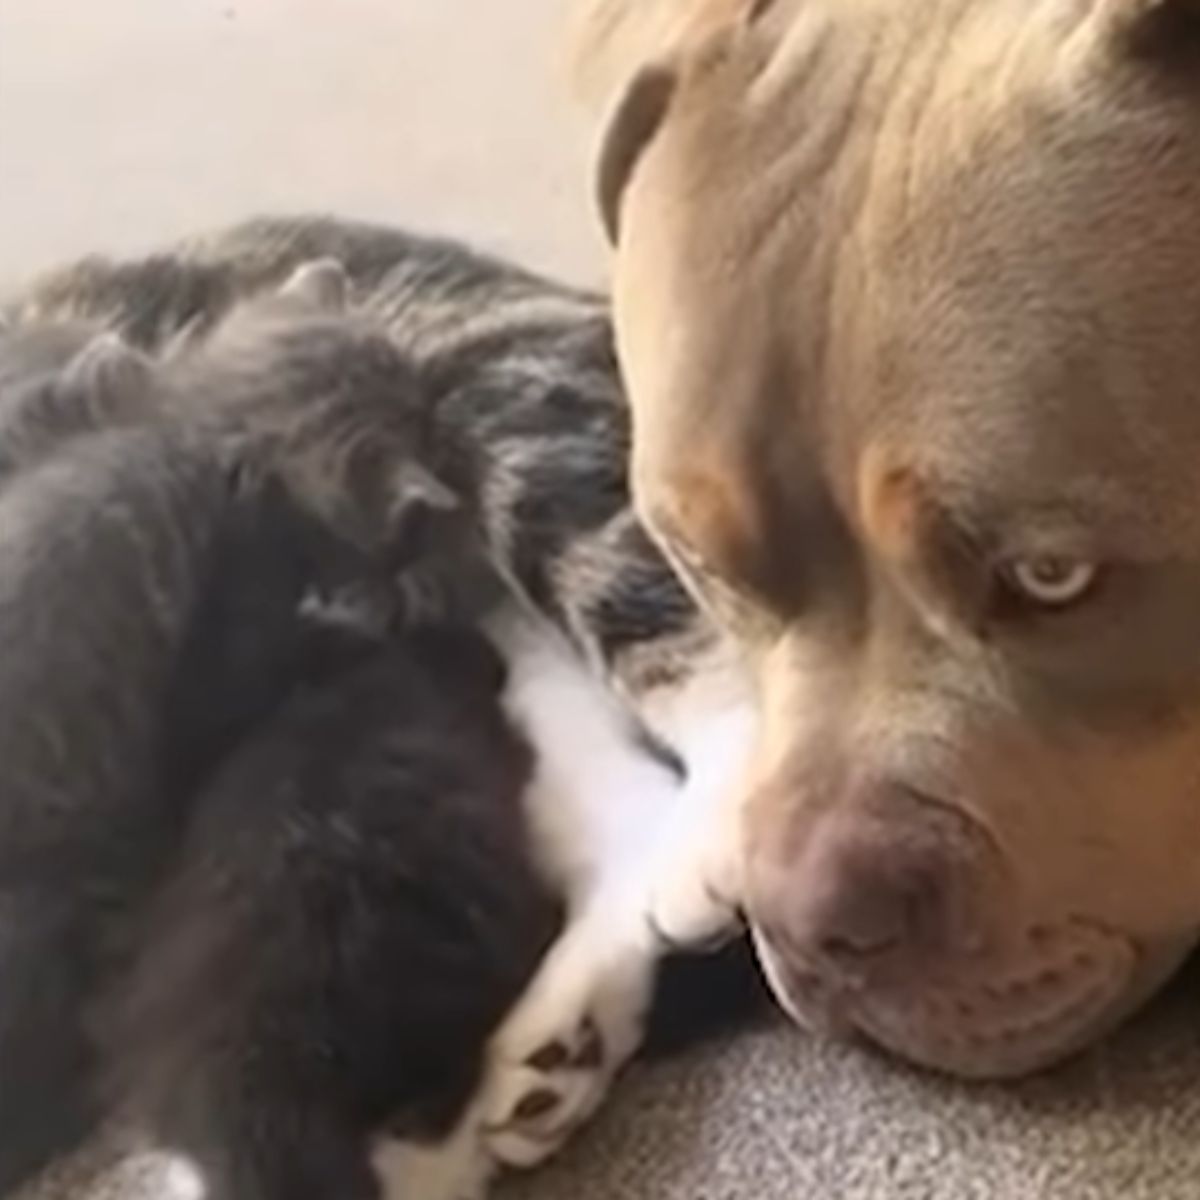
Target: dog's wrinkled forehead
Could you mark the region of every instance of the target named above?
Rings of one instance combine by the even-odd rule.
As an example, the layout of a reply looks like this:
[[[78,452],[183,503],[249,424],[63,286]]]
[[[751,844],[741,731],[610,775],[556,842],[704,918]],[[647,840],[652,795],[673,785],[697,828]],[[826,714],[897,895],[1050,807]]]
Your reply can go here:
[[[990,0],[951,0],[926,6],[928,21],[915,25],[905,4],[728,3],[636,73],[608,126],[599,191],[616,244],[616,297],[621,350],[639,420],[639,476],[661,491],[690,476],[702,442],[712,443],[713,472],[734,476],[730,491],[760,488],[762,446],[787,442],[793,469],[815,454],[846,517],[857,524],[864,454],[883,445],[934,488],[999,514],[1057,504],[1095,509],[1127,539],[1155,535],[1169,548],[1193,542],[1198,532],[1185,486],[1200,438],[1194,322],[1200,307],[1200,196],[1200,48],[1192,6],[1180,0],[1055,0],[1016,8]],[[1155,530],[1134,520],[1153,498]]]

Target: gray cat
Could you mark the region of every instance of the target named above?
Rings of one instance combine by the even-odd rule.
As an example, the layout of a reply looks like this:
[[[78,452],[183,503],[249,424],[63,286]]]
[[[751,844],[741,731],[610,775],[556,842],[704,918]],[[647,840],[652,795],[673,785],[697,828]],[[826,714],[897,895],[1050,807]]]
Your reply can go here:
[[[156,361],[89,321],[17,323],[0,337],[0,842],[0,1194],[80,1138],[109,1106],[122,1108],[201,1164],[212,1197],[374,1196],[367,1134],[389,1119],[414,1136],[431,1136],[455,1120],[481,1070],[484,1041],[526,981],[552,928],[556,906],[530,865],[518,801],[530,771],[528,750],[503,718],[503,663],[478,633],[445,629],[405,638],[414,615],[405,579],[440,546],[457,547],[455,499],[422,465],[429,415],[407,357],[372,327],[340,311],[341,268],[322,262],[300,266],[279,291],[239,306],[202,339],[179,339]],[[434,836],[440,821],[466,830],[459,839]],[[478,856],[493,857],[499,877],[477,870]],[[333,1061],[308,1047],[338,1044]]]
[[[630,432],[605,301],[596,295],[562,286],[454,243],[331,219],[258,220],[135,262],[89,259],[34,283],[7,310],[15,324],[64,319],[97,322],[152,356],[172,357],[181,346],[203,345],[232,308],[270,292],[302,263],[323,258],[343,265],[352,313],[385,336],[410,364],[429,418],[429,466],[460,500],[466,525],[483,550],[478,572],[436,573],[458,585],[457,605],[483,607],[478,580],[498,577],[518,604],[487,619],[486,627],[508,663],[505,712],[534,748],[534,776],[524,796],[537,867],[562,895],[572,919],[491,1041],[482,1088],[444,1144],[468,1169],[447,1162],[432,1168],[450,1200],[478,1191],[477,1158],[522,1167],[546,1158],[595,1109],[618,1069],[640,1045],[659,964],[673,948],[704,945],[736,923],[719,869],[707,857],[725,816],[721,802],[744,756],[754,709],[739,664],[639,522],[631,506],[627,474]]]

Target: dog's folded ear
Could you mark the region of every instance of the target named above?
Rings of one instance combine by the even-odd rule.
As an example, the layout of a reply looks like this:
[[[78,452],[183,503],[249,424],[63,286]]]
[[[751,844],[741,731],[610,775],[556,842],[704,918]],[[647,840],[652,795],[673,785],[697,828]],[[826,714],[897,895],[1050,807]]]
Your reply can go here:
[[[608,116],[603,122],[596,178],[596,196],[605,232],[614,245],[619,234],[621,200],[643,153],[665,120],[680,78],[693,54],[719,34],[755,23],[777,0],[587,0],[579,6],[570,41],[570,71],[579,94],[594,105],[601,96],[608,105]]]
[[[1107,44],[1121,52],[1149,60],[1178,61],[1200,55],[1200,0],[1097,0],[1096,12],[1102,34]]]
[[[566,68],[574,93],[588,108],[601,110],[610,104],[615,94],[623,90],[642,67],[655,62],[662,62],[720,30],[753,23],[779,4],[781,0],[573,0],[566,38]]]
[[[596,167],[595,194],[605,234],[611,244],[615,245],[619,237],[620,211],[622,198],[643,151],[647,147],[665,118],[676,83],[676,75],[669,65],[652,65],[641,69],[621,96],[606,124]]]

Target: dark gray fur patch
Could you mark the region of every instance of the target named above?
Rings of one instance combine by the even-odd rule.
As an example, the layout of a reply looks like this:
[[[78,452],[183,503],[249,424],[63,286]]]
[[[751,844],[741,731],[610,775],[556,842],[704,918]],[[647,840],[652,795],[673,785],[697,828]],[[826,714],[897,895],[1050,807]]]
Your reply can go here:
[[[184,331],[208,330],[235,300],[279,285],[297,266],[312,259],[335,258],[343,264],[351,282],[351,302],[380,323],[412,362],[434,416],[438,471],[467,499],[494,566],[527,600],[561,626],[593,664],[621,676],[625,657],[635,651],[643,675],[654,643],[704,625],[694,605],[631,511],[628,484],[629,414],[619,380],[607,304],[594,293],[566,287],[459,244],[365,224],[321,218],[259,219],[140,262],[113,263],[95,257],[36,282],[9,310],[13,317],[53,314],[98,321],[150,350],[161,350]]]
[[[214,775],[299,693],[321,697],[320,731],[386,730],[403,698],[424,716],[439,701],[448,712],[415,728],[411,770],[374,746],[377,758],[416,794],[446,760],[470,783],[478,837],[497,836],[515,861],[493,876],[478,870],[469,840],[440,837],[443,856],[430,871],[428,909],[453,908],[453,870],[505,895],[475,905],[492,923],[509,897],[523,910],[480,942],[526,949],[493,973],[484,958],[461,954],[450,965],[490,975],[501,995],[462,985],[471,1021],[492,1025],[511,1002],[545,939],[527,909],[543,899],[527,865],[517,803],[527,755],[506,730],[495,697],[503,665],[477,636],[442,647],[423,684],[401,682],[358,706],[327,688],[380,651],[383,633],[406,622],[393,585],[415,544],[395,539],[433,423],[408,358],[375,324],[312,313],[279,313],[270,300],[239,314],[227,328],[161,360],[145,358],[83,324],[20,321],[0,335],[0,699],[0,1059],[0,1194],[6,1194],[101,1118],[95,1081],[105,1054],[91,1015],[125,970],[144,908],[171,864]],[[365,782],[358,759],[344,763],[346,787],[325,786],[312,764],[331,750],[310,721],[301,732],[275,731],[295,769],[296,787],[275,798],[280,829],[249,848],[235,837],[219,848],[217,876],[242,855],[245,900],[254,881],[292,899],[306,885],[315,900],[295,906],[309,914],[328,892],[298,869],[285,885],[261,872],[268,847],[293,865],[289,797],[313,806],[360,789],[367,817],[391,808],[389,787]],[[153,1030],[137,1021],[131,1035],[159,1071],[174,1033],[188,1040],[181,1072],[206,1059],[203,1028],[186,1010],[156,1045]],[[270,807],[254,762],[249,783],[230,801],[231,822]],[[408,959],[389,952],[361,954],[363,976],[377,980],[380,961],[391,962],[411,1000]],[[231,995],[225,963],[203,961],[210,1012]],[[475,678],[481,685],[479,753],[462,753]],[[167,937],[164,953],[187,946],[204,959],[206,931],[224,926],[204,909],[198,939]],[[355,912],[360,876],[336,860],[326,872],[355,893],[344,905]],[[394,1005],[355,991],[388,1028],[404,1028]],[[511,760],[506,812],[488,807],[504,760]],[[186,978],[164,1003],[198,1004],[205,990]],[[296,1188],[231,1188],[219,1195],[300,1196]],[[332,958],[296,954],[297,969],[320,973]],[[460,683],[442,695],[435,685],[461,659]],[[414,805],[394,847],[431,812]],[[288,971],[288,953],[272,928],[278,977]],[[418,944],[436,961],[445,944],[432,935]],[[255,970],[269,974],[258,937],[252,946]],[[300,1156],[274,1147],[270,1159],[286,1166]],[[238,1012],[229,1018],[231,1034],[250,1038]],[[330,994],[321,977],[306,993],[321,1000]],[[425,998],[435,1028],[446,1008]],[[467,1078],[453,1082],[452,1099],[471,1090]],[[338,848],[314,835],[315,856]],[[411,650],[418,657],[434,639],[426,633]],[[354,1014],[330,1027],[362,1029]],[[224,1115],[230,1086],[210,1110]],[[396,880],[394,853],[380,875]],[[349,1149],[362,1160],[362,1138],[356,1134]],[[448,808],[465,794],[450,784]],[[343,953],[351,936],[331,939]]]

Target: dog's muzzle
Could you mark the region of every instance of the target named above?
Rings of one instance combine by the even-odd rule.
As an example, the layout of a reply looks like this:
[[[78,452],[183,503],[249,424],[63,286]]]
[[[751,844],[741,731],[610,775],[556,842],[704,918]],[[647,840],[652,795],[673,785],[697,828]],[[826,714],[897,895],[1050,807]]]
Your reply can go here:
[[[999,851],[969,818],[925,798],[903,793],[868,811],[833,811],[819,820],[796,863],[751,868],[751,923],[763,968],[782,1006],[802,1026],[840,1036],[860,1036],[916,1064],[964,1077],[997,1078],[1023,1075],[1054,1063],[1107,1032],[1161,984],[1192,947],[1189,938],[1150,945],[1079,912],[1023,920]]]

